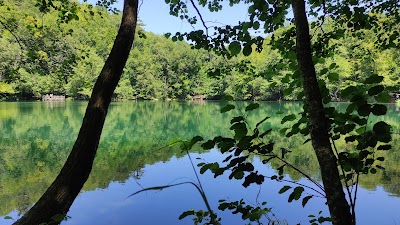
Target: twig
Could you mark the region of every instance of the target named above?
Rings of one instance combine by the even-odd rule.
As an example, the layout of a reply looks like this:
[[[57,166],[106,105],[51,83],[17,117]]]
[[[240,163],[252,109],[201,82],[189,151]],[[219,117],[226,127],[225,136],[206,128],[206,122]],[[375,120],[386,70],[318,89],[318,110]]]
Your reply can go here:
[[[281,158],[278,156],[276,156],[276,158],[283,162],[286,165],[290,167],[299,173],[304,176],[310,181],[313,183],[323,191],[325,192],[324,187],[313,179],[308,175],[303,172],[299,169],[294,166],[282,158]]]
[[[207,37],[209,36],[208,31],[208,27],[207,27],[205,22],[198,8],[194,2],[195,1],[191,0],[190,1],[192,5],[196,11],[200,19],[201,20],[204,27],[205,28]]]
[[[355,204],[352,199],[352,195],[350,194],[353,192],[349,190],[350,186],[349,186],[347,181],[345,172],[342,164],[340,159],[339,161],[339,155],[338,150],[334,141],[331,138],[332,144],[333,146],[336,154],[338,158],[338,160],[342,174],[343,175],[346,188],[347,192],[349,196],[350,203],[353,213],[355,206]]]

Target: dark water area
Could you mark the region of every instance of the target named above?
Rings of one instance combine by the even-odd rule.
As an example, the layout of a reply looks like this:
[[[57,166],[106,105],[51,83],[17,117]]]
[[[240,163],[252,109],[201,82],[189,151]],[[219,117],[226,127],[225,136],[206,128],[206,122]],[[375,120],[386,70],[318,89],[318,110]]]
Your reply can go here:
[[[143,188],[196,180],[195,175],[187,155],[176,146],[167,147],[173,138],[189,139],[197,134],[209,139],[217,135],[230,135],[230,120],[232,116],[240,114],[248,103],[244,102],[235,103],[237,109],[225,114],[218,113],[224,102],[142,102],[119,102],[111,104],[92,172],[81,193],[73,204],[66,220],[61,224],[194,224],[189,218],[178,220],[179,215],[188,209],[206,210],[200,195],[192,185],[182,185],[167,189],[146,192],[127,198],[131,194]],[[68,155],[79,130],[87,102],[0,102],[0,224],[11,224],[14,220],[5,218],[11,217],[16,219],[33,205],[56,176]],[[222,224],[246,224],[239,216],[217,210],[218,200],[225,199],[232,201],[243,199],[248,203],[256,205],[265,200],[272,211],[268,215],[271,220],[285,221],[289,224],[310,224],[308,215],[329,214],[323,198],[312,198],[304,209],[301,205],[301,201],[287,202],[290,192],[278,194],[279,189],[291,183],[271,181],[267,180],[262,186],[251,185],[248,189],[241,186],[242,181],[229,180],[227,175],[215,179],[207,172],[200,177],[210,203],[222,219]],[[400,189],[399,119],[399,108],[394,104],[390,104],[384,120],[393,126],[393,150],[378,152],[386,159],[381,164],[386,170],[361,177],[359,193],[357,200],[357,224],[400,224],[400,216],[398,212],[400,205]],[[255,124],[267,115],[271,117],[263,126],[277,131],[272,133],[277,148],[282,147],[292,150],[286,159],[320,182],[317,162],[309,144],[302,144],[307,137],[297,136],[286,138],[278,132],[283,116],[290,114],[297,114],[303,109],[299,103],[260,102],[260,108],[247,114],[249,123]],[[195,147],[191,155],[194,163],[222,161],[225,157],[216,150],[204,151]],[[273,162],[264,166],[257,157],[252,161],[263,175],[270,176],[277,174],[278,164]],[[308,181],[294,171],[286,170],[285,179],[311,185]],[[344,108],[346,103],[334,104],[334,107]],[[346,145],[343,141],[338,141],[338,147]]]

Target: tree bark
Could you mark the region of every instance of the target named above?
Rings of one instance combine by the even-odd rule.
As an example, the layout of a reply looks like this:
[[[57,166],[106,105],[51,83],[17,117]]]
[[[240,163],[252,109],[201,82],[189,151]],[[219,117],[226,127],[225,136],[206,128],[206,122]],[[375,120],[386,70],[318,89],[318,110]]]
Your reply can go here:
[[[334,225],[349,225],[353,224],[352,218],[349,205],[345,197],[342,184],[339,175],[337,159],[334,153],[330,142],[329,129],[329,124],[325,114],[322,102],[322,98],[318,84],[315,68],[312,59],[311,43],[310,38],[308,20],[306,14],[304,0],[291,0],[294,15],[296,30],[296,54],[302,77],[309,121],[312,144],[320,166],[321,174],[331,218]]]
[[[38,225],[43,223],[52,224],[59,224],[61,221],[54,221],[55,217],[65,216],[76,197],[87,180],[91,170],[98,146],[104,123],[112,95],[120,79],[132,45],[136,28],[137,20],[138,0],[125,0],[121,24],[112,49],[96,82],[84,116],[82,125],[75,143],[67,160],[60,172],[54,181],[34,206],[14,224],[19,225]]]

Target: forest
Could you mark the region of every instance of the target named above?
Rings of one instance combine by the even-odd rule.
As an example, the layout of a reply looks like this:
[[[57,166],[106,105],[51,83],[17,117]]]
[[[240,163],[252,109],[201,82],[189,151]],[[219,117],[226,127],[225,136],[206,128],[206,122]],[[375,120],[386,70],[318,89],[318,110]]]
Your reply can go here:
[[[60,23],[59,12],[54,10],[43,14],[35,5],[35,1],[25,0],[17,1],[3,0],[0,5],[0,100],[29,100],[40,99],[43,94],[65,95],[71,99],[88,99],[90,95],[96,79],[105,61],[118,28],[121,16],[110,12],[101,7],[77,3],[79,20],[72,18],[69,23]],[[194,49],[194,44],[175,37],[167,39],[164,35],[157,35],[146,31],[146,26],[139,22],[135,41],[121,79],[113,95],[114,100],[130,100],[134,99],[151,100],[189,99],[196,95],[203,95],[208,99],[219,99],[224,95],[230,95],[236,100],[301,100],[301,88],[293,84],[287,57],[270,45],[271,35],[266,35],[261,52],[253,51],[252,55],[241,53],[229,59],[218,54],[201,49]],[[363,81],[373,73],[383,77],[382,85],[393,94],[399,92],[400,84],[400,53],[396,46],[382,50],[375,44],[376,38],[372,29],[362,29],[356,38],[350,35],[352,28],[344,27],[344,38],[339,41],[330,42],[328,48],[335,46],[333,51],[322,57],[316,58],[318,78],[324,83],[334,101],[342,100],[341,92],[351,86],[362,86]],[[316,36],[322,32],[332,30],[333,23],[326,22],[321,29],[314,28],[311,32]],[[279,36],[292,27],[288,25],[277,30],[274,35]],[[378,26],[384,26],[390,18],[378,20]]]
[[[229,6],[247,3],[248,20],[237,24],[208,27],[197,7],[206,7],[213,13],[225,8],[221,0],[164,0],[170,9],[169,13],[191,24],[202,23],[203,29],[159,36],[146,31],[146,27],[138,17],[140,0],[125,0],[122,15],[115,15],[110,7],[114,0],[97,1],[98,7],[68,0],[51,0],[10,2],[3,0],[1,4],[1,25],[2,59],[0,80],[2,99],[26,100],[39,99],[44,94],[66,95],[70,99],[88,99],[81,127],[71,151],[57,176],[39,199],[15,224],[58,224],[65,218],[72,204],[89,178],[100,142],[104,124],[112,100],[161,100],[190,99],[198,94],[210,99],[223,99],[224,105],[218,110],[230,119],[229,132],[222,132],[213,138],[196,135],[189,140],[177,139],[182,151],[188,154],[192,147],[218,151],[226,157],[222,162],[198,163],[199,173],[211,172],[215,178],[227,172],[230,178],[243,181],[242,186],[261,185],[267,179],[279,182],[284,180],[284,170],[290,168],[302,175],[314,185],[313,189],[318,195],[306,195],[305,186],[295,182],[290,186],[283,186],[279,194],[289,191],[288,202],[301,199],[303,208],[312,197],[322,197],[329,210],[329,216],[310,219],[312,225],[330,221],[335,225],[357,225],[356,208],[358,188],[361,184],[360,177],[383,170],[382,163],[386,158],[398,159],[383,153],[396,147],[395,125],[383,119],[391,105],[385,104],[398,95],[400,10],[399,2],[394,0],[267,0],[229,0]],[[268,114],[253,126],[248,116],[260,107],[260,102],[247,103],[243,110],[236,110],[235,100],[302,100],[300,111],[275,112],[283,115],[275,128],[270,120],[277,120]],[[317,180],[300,169],[303,165],[287,162],[291,151],[278,145],[276,138],[296,145],[300,135],[306,139],[301,146],[311,145],[321,180]],[[221,200],[217,209],[242,213],[242,218],[256,223],[269,209]],[[179,218],[194,216],[195,224],[207,217],[209,224],[220,225],[220,218],[212,210],[196,173],[197,184],[192,183],[201,195],[207,209],[196,212],[192,210],[184,212]],[[262,164],[275,165],[278,174],[270,177],[263,175],[252,163],[252,157],[260,157]],[[51,146],[41,141],[32,141],[37,150]],[[343,109],[331,101],[347,101]],[[114,132],[122,131],[124,123],[120,122]],[[255,30],[264,31],[253,36]],[[155,121],[143,119],[147,124]]]

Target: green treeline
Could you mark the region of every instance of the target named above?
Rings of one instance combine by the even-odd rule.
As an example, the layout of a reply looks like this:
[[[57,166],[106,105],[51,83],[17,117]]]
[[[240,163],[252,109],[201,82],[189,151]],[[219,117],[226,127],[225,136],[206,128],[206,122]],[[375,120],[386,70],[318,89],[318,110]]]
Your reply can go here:
[[[78,3],[77,14],[80,20],[73,20],[67,24],[59,22],[58,12],[41,13],[33,1],[25,0],[18,1],[4,0],[0,2],[0,99],[38,99],[44,94],[61,94],[77,99],[88,98],[95,81],[110,50],[120,22],[120,15],[111,14],[101,8]],[[289,85],[292,81],[290,69],[281,54],[265,43],[263,52],[251,54],[248,58],[242,55],[227,60],[211,52],[193,49],[185,41],[176,41],[144,31],[147,27],[141,26],[136,40],[122,78],[115,92],[115,99],[187,99],[195,95],[204,95],[211,100],[227,94],[232,96],[237,100],[275,100],[280,99],[297,100],[300,89]],[[340,91],[350,86],[362,85],[363,80],[373,74],[384,76],[383,84],[389,91],[398,92],[400,85],[400,53],[397,49],[379,50],[374,44],[375,38],[372,31],[363,30],[357,39],[350,36],[340,40],[340,43],[331,43],[337,46],[327,59],[319,59],[317,69],[320,79],[324,80],[333,99],[340,100]],[[330,30],[329,20],[323,29]],[[384,16],[380,22],[385,23]],[[264,42],[269,42],[268,36]],[[279,30],[275,35],[279,36]]]

